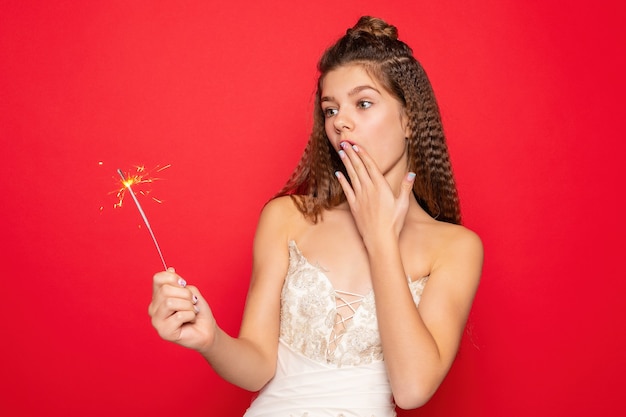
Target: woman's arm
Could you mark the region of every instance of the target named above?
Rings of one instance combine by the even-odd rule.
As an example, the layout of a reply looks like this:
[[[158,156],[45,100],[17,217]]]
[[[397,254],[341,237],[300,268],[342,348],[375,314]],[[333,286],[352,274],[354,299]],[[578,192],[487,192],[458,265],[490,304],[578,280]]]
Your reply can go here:
[[[339,173],[338,177],[368,254],[372,283],[376,301],[377,317],[387,371],[396,403],[402,408],[414,408],[424,404],[433,394],[447,373],[454,359],[477,287],[482,267],[483,252],[480,240],[474,233],[460,226],[438,225],[431,220],[432,234],[439,243],[430,272],[430,277],[417,309],[406,281],[407,274],[402,261],[399,244],[400,235],[405,226],[409,206],[414,205],[414,212],[420,210],[412,194],[414,175],[396,178],[397,186],[396,194],[365,150],[356,147],[342,146],[344,152],[341,156],[352,183]]]
[[[258,391],[274,376],[276,365],[279,331],[281,289],[288,269],[288,241],[289,237],[288,224],[294,208],[289,198],[279,198],[268,203],[262,212],[254,241],[253,272],[239,335],[236,340],[222,332],[214,345],[202,352],[213,367],[224,379],[251,391]]]
[[[368,247],[373,286],[376,297],[377,314],[385,361],[396,403],[402,408],[413,408],[421,406],[430,399],[446,375],[455,358],[480,277],[483,257],[482,245],[479,238],[472,232],[460,226],[449,226],[454,230],[445,242],[433,266],[418,307],[416,308],[406,282],[406,274],[403,267],[398,246],[393,237],[377,240]]]
[[[219,328],[206,301],[194,286],[180,286],[179,277],[172,271],[157,273],[154,279],[154,295],[149,309],[153,324],[163,338],[196,350],[202,354],[217,373],[226,380],[245,389],[256,391],[263,387],[272,377],[275,371],[278,340],[280,309],[280,296],[282,285],[288,266],[288,221],[293,206],[288,197],[268,203],[261,214],[254,242],[252,276],[239,337],[233,338]],[[194,295],[197,299],[194,305]]]

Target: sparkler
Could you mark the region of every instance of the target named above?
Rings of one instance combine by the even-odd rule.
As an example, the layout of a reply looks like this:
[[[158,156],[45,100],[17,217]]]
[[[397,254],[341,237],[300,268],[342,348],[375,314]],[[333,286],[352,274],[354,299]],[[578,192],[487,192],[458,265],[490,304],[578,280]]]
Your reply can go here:
[[[117,168],[117,172],[122,179],[122,182],[125,188],[122,188],[118,193],[119,202],[115,206],[121,207],[125,189],[127,189],[133,200],[149,232],[156,248],[165,270],[167,270],[167,266],[158,243],[146,215],[141,206],[136,196],[131,187],[132,184],[151,181],[143,181],[141,176],[126,177],[121,169]],[[163,169],[170,167],[169,166],[162,168]]]

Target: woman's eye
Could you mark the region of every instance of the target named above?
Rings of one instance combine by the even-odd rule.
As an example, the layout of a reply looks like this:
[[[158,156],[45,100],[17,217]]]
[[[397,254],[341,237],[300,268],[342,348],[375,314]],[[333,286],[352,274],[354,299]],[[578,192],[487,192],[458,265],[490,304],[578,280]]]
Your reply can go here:
[[[328,108],[323,110],[325,117],[329,118],[337,114],[337,109],[333,108]]]
[[[358,102],[358,107],[364,109],[369,108],[372,106],[372,102],[366,100],[362,100]]]

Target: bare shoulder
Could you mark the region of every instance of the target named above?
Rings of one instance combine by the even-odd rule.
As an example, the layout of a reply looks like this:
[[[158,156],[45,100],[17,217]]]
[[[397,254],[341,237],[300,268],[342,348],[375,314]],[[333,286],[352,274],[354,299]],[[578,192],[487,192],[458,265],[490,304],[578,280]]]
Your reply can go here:
[[[272,199],[267,202],[263,210],[284,210],[288,211],[294,209],[295,209],[295,205],[291,196],[280,196]]]
[[[483,252],[483,246],[480,237],[473,231],[461,225],[447,223],[441,222],[437,222],[442,232],[440,235],[441,237],[441,244],[450,250],[463,252],[469,255],[478,256],[482,258]]]
[[[303,215],[298,209],[292,197],[288,196],[281,196],[271,200],[263,207],[257,227],[257,238],[263,240],[268,235],[272,236],[272,240],[280,239],[280,241],[285,242],[294,238],[305,225],[306,221]]]
[[[287,231],[291,223],[296,221],[303,216],[302,215],[297,208],[291,196],[282,196],[270,200],[263,208],[260,216],[259,227],[264,226],[267,222],[272,228],[276,228]]]
[[[437,222],[433,227],[436,231],[436,253],[432,267],[434,272],[440,271],[445,275],[449,274],[457,278],[457,284],[459,279],[467,281],[467,285],[471,288],[477,285],[481,275],[484,255],[483,245],[479,236],[473,231],[461,225],[457,225],[443,222]]]
[[[272,199],[264,205],[262,212],[262,216],[273,218],[276,217],[289,219],[295,217],[300,217],[301,214],[291,196],[281,196]]]
[[[405,234],[407,266],[409,264],[409,272],[418,276],[430,275],[434,279],[438,276],[445,276],[458,284],[459,281],[468,281],[470,287],[477,283],[482,271],[483,255],[483,244],[477,233],[464,226],[435,220],[428,216],[415,217],[415,221],[409,223]]]

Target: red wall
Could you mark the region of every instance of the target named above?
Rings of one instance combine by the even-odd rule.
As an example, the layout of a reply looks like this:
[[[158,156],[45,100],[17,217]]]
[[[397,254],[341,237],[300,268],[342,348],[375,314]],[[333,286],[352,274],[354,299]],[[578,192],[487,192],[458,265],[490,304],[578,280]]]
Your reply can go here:
[[[64,2],[0,1],[0,162],[3,279],[0,292],[1,358],[0,415],[15,416],[178,416],[239,416],[247,406],[249,394],[220,380],[198,355],[158,339],[147,316],[152,274],[162,266],[132,201],[115,210],[116,169],[171,164],[150,187],[162,204],[140,196],[168,263],[204,291],[225,330],[237,332],[250,271],[251,240],[260,208],[287,179],[305,145],[310,124],[316,60],[322,51],[362,14],[378,15],[397,25],[429,72],[441,105],[467,225],[483,237],[486,253],[483,278],[457,362],[438,393],[426,407],[401,416],[624,416],[625,326],[623,254],[625,228],[623,198],[625,62],[622,2],[498,1],[398,1],[348,0],[340,2],[152,1]]]

